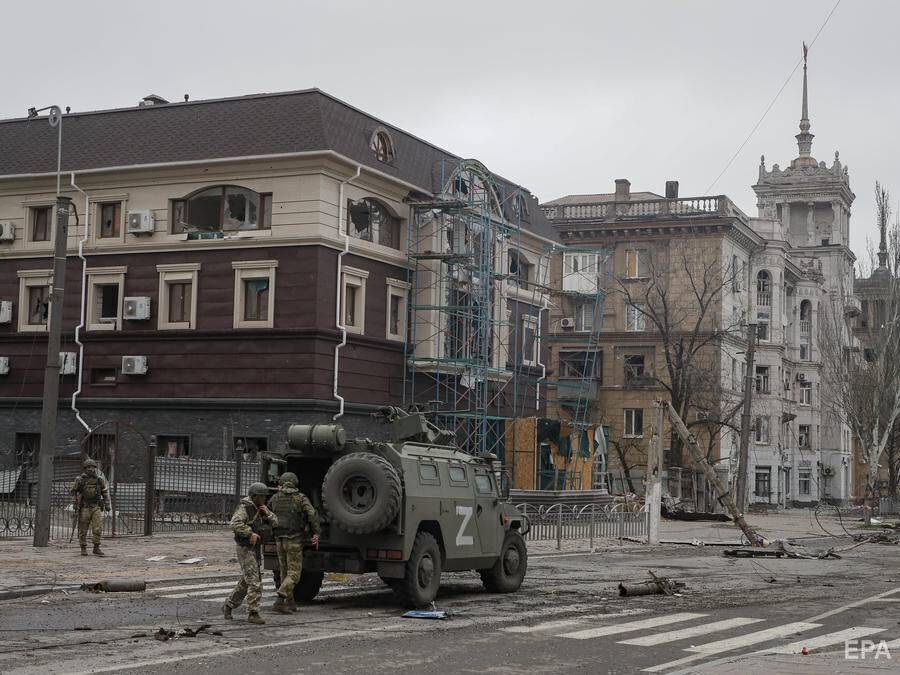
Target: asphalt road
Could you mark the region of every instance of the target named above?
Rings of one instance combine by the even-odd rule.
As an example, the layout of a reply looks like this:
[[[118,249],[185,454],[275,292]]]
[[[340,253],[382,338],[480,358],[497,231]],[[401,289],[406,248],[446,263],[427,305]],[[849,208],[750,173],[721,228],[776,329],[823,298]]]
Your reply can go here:
[[[888,668],[900,660],[900,554],[896,547],[868,546],[847,553],[843,560],[730,560],[712,547],[532,557],[525,586],[515,595],[485,594],[475,574],[448,575],[436,605],[453,613],[450,621],[409,620],[377,578],[363,577],[328,586],[316,601],[292,617],[263,612],[268,622],[263,628],[247,624],[245,610],[236,610],[234,622],[223,621],[219,609],[233,579],[158,584],[143,594],[64,594],[0,603],[0,673],[79,673],[83,672],[180,673],[359,672],[580,672],[603,673],[726,671],[728,664],[741,660],[737,673],[771,672],[770,659],[778,659],[780,672],[802,672],[827,657],[827,672],[860,672],[861,663],[844,659],[845,640],[884,640],[895,658],[864,664]],[[650,569],[687,583],[680,596],[617,597],[617,581],[642,579]],[[207,623],[212,625],[197,637],[157,641],[152,635],[161,627],[177,631]],[[804,645],[813,649],[809,658],[797,654]],[[263,609],[271,603],[271,582]]]

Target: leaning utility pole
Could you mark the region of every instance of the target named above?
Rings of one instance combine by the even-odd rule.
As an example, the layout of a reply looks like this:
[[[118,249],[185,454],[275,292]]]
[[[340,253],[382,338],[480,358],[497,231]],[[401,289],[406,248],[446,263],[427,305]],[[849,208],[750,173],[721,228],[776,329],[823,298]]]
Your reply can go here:
[[[659,530],[661,514],[661,485],[663,428],[665,413],[663,405],[658,402],[654,402],[654,415],[652,439],[648,453],[647,472],[647,500],[649,520],[648,525],[648,544],[652,545],[659,544]]]
[[[58,410],[59,380],[60,366],[59,362],[65,281],[67,241],[71,199],[57,195],[56,206],[57,216],[54,243],[54,258],[48,309],[48,332],[47,355],[44,380],[39,457],[38,489],[34,530],[34,546],[44,547],[48,545],[50,530],[50,497],[56,440],[56,422]]]
[[[757,337],[757,323],[748,324],[746,370],[744,380],[744,392],[743,409],[741,419],[741,431],[736,490],[736,502],[738,510],[742,513],[747,509],[747,488],[749,464],[749,449],[751,417],[752,394],[754,383],[754,356]]]

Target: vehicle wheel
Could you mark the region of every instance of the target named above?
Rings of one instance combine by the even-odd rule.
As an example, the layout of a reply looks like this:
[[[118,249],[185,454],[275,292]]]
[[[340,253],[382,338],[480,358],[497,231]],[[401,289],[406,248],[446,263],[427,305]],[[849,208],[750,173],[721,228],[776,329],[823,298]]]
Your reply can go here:
[[[402,489],[400,479],[394,467],[385,459],[372,453],[351,453],[336,460],[325,475],[322,490],[323,505],[331,520],[342,529],[351,534],[367,534],[381,531],[393,521],[400,509]]]
[[[300,578],[293,591],[294,601],[301,602],[309,602],[313,600],[320,590],[324,579],[325,571],[310,571],[302,570]]]
[[[511,530],[506,534],[500,554],[496,562],[491,569],[479,571],[484,586],[489,592],[498,593],[509,593],[518,590],[525,578],[527,567],[527,549],[523,538],[517,531]]]
[[[394,580],[392,588],[397,596],[405,605],[414,609],[429,605],[435,598],[440,585],[440,578],[442,565],[440,549],[434,537],[429,532],[419,531],[416,536],[409,559],[406,563],[405,578]]]

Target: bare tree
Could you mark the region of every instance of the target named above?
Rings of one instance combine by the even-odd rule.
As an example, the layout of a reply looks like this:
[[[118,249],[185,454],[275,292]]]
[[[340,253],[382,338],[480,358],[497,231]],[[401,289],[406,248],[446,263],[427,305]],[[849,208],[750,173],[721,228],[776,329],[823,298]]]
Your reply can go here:
[[[738,409],[722,410],[719,360],[722,342],[727,336],[740,340],[740,316],[724,316],[722,309],[724,291],[733,284],[740,271],[723,262],[718,243],[694,240],[673,242],[668,251],[658,250],[648,256],[646,272],[637,274],[641,279],[617,278],[617,289],[624,298],[629,319],[642,321],[658,342],[665,362],[663,370],[658,367],[654,378],[667,393],[674,409],[689,426],[702,426],[708,429],[721,428],[733,419]],[[683,443],[677,435],[672,434],[669,466],[683,466]],[[698,419],[688,413],[698,408],[713,418]]]
[[[866,522],[869,521],[881,459],[900,418],[900,281],[898,265],[900,258],[900,222],[891,223],[890,194],[876,181],[875,194],[881,238],[877,263],[870,261],[872,272],[865,282],[871,312],[854,327],[844,310],[851,304],[847,284],[843,283],[833,295],[830,307],[819,315],[820,332],[819,343],[823,365],[823,403],[829,407],[833,416],[846,422],[858,443],[867,466],[864,498]]]

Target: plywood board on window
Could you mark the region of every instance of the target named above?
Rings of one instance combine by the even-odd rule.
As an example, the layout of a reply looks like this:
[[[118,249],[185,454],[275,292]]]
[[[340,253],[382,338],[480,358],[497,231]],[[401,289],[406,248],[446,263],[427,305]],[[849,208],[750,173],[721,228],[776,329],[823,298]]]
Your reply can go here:
[[[511,476],[512,488],[528,490],[537,489],[535,468],[537,463],[536,446],[536,428],[537,420],[533,418],[517,418],[506,422],[505,437],[505,445],[507,452],[507,465]]]

